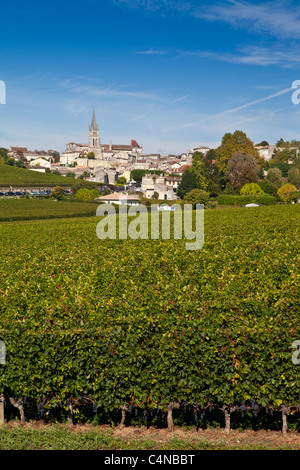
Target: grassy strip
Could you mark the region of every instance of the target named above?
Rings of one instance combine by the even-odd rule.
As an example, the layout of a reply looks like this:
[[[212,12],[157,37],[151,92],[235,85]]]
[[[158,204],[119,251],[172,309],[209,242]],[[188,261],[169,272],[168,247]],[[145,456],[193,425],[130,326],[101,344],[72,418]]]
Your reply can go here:
[[[97,427],[92,425],[82,428],[70,428],[65,424],[58,424],[35,426],[31,422],[24,427],[19,424],[11,426],[5,425],[0,429],[0,450],[107,450],[162,450],[166,451],[175,450],[249,450],[289,450],[298,449],[299,445],[286,442],[276,443],[267,442],[262,439],[251,440],[241,443],[238,439],[234,441],[227,440],[226,437],[219,436],[212,440],[208,440],[205,436],[180,438],[174,434],[170,434],[170,438],[162,441],[158,439],[145,437],[145,438],[136,439],[126,436],[119,437],[114,435],[114,429],[110,427],[106,428]]]

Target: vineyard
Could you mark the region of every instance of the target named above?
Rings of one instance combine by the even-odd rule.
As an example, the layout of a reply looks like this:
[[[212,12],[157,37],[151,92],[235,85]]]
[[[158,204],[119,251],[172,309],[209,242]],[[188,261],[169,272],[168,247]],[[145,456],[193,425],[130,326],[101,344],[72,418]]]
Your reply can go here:
[[[7,419],[9,406],[17,409],[23,422],[34,416],[44,419],[88,420],[96,417],[100,421],[116,415],[122,427],[130,419],[141,420],[145,423],[160,419],[170,428],[174,426],[174,418],[184,414],[192,425],[203,426],[210,413],[222,413],[227,432],[235,416],[245,417],[262,413],[269,417],[280,415],[284,434],[291,419],[298,423],[300,400],[300,366],[292,362],[293,342],[300,339],[299,315],[300,311],[300,205],[279,205],[250,208],[231,208],[205,211],[205,245],[200,251],[186,251],[184,240],[99,240],[96,235],[97,217],[38,221],[6,222],[1,225],[0,306],[0,338],[6,345],[6,365],[0,365],[0,388],[4,410],[0,419]]]
[[[0,164],[0,187],[14,186],[15,188],[20,187],[41,187],[45,186],[52,187],[59,185],[64,187],[67,186],[72,186],[74,183],[74,179],[67,177],[50,173],[44,173],[30,170],[23,168],[18,168],[7,165]]]
[[[86,216],[94,216],[99,203],[93,202],[87,202],[75,200],[67,200],[59,201],[52,199],[39,199],[35,198],[29,199],[19,199],[13,198],[11,199],[0,199],[0,222],[44,219],[63,218],[70,218]]]

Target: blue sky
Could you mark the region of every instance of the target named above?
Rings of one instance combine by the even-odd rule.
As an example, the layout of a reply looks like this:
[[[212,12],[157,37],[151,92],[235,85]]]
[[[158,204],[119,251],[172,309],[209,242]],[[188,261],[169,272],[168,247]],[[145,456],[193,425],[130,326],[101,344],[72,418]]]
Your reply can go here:
[[[145,153],[181,153],[197,145],[218,146],[225,132],[244,131],[256,144],[262,140],[274,143],[279,139],[300,139],[300,107],[291,102],[293,80],[300,80],[300,5],[292,1],[259,2],[227,0],[209,2],[192,0],[56,0],[41,2],[16,0],[1,6],[0,77],[6,84],[6,105],[0,104],[0,147],[25,146],[31,149],[54,149],[64,152],[66,143],[72,141],[86,143],[88,127],[94,107],[100,128],[101,141],[128,144],[132,138],[142,145]]]

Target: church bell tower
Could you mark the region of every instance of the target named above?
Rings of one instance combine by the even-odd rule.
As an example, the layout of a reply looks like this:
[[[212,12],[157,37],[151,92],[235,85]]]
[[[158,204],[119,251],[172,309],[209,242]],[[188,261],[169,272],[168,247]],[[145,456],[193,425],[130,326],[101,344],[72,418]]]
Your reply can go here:
[[[88,147],[89,147],[88,151],[90,152],[94,152],[95,156],[98,160],[102,158],[102,154],[101,150],[99,132],[99,127],[96,121],[95,111],[94,109],[91,123],[89,126],[89,142]]]

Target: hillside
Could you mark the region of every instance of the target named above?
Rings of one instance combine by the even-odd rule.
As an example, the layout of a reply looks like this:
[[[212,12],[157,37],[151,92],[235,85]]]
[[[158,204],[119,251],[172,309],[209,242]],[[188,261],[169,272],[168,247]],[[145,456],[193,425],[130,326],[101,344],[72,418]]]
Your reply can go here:
[[[49,173],[42,173],[22,168],[13,167],[8,165],[0,165],[0,187],[6,187],[10,186],[17,187],[21,187],[25,186],[30,187],[54,186],[58,185],[63,186],[69,186],[74,184],[74,178],[69,178],[62,176]]]
[[[62,201],[58,201],[51,199],[39,199],[35,198],[29,199],[2,199],[0,201],[0,222],[9,221],[46,219],[80,217],[88,217],[95,216],[97,208],[99,204],[94,202],[74,201],[66,200]]]

